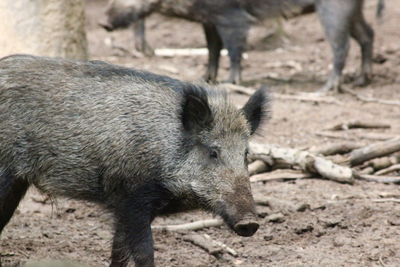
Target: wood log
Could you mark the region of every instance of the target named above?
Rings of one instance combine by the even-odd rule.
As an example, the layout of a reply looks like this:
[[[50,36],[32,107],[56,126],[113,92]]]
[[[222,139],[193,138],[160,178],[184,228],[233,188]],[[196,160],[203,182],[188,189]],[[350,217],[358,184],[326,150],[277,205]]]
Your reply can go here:
[[[377,158],[373,159],[367,162],[367,166],[373,167],[371,168],[376,171],[382,169],[387,168],[392,165],[394,165],[398,163],[400,163],[400,155],[395,156],[385,157]]]
[[[248,165],[248,167],[249,175],[251,176],[255,174],[261,173],[267,171],[269,169],[267,164],[264,161],[260,160],[256,160],[254,161]]]
[[[87,59],[87,42],[85,30],[84,0],[71,0],[67,1],[53,0],[2,0],[0,3],[0,57],[18,53],[31,54],[43,56],[62,57],[77,59]]]
[[[326,156],[338,154],[344,154],[350,152],[355,149],[362,147],[362,145],[358,143],[352,142],[343,142],[341,143],[329,144],[318,146],[311,147],[309,150],[310,153],[316,154],[320,154],[324,156]]]
[[[271,145],[255,143],[250,143],[250,152],[255,155],[264,155],[268,157],[272,157],[274,159],[279,159],[293,166],[297,166],[305,172],[308,173],[320,175],[324,178],[338,182],[344,183],[348,183],[352,184],[354,181],[351,169],[345,166],[341,166],[334,163],[326,159],[312,154],[306,151],[302,151],[294,149],[284,148],[279,147]]]
[[[384,142],[375,143],[355,150],[351,152],[348,160],[351,166],[358,165],[368,160],[379,157],[385,156],[392,153],[400,151],[400,138],[394,138]]]

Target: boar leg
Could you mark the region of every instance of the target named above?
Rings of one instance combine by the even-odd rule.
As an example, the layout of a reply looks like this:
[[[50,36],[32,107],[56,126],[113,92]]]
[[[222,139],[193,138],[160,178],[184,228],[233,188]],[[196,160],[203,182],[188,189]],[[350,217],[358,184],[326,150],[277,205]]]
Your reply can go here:
[[[231,26],[217,26],[217,29],[222,39],[224,45],[228,51],[230,62],[230,73],[229,77],[228,82],[235,84],[240,84],[241,80],[241,59],[246,45],[247,33],[249,28],[247,24],[245,24],[238,26],[235,25]]]
[[[327,82],[319,91],[326,92],[331,90],[338,92],[340,89],[341,78],[349,48],[349,39],[350,35],[349,30],[349,26],[351,14],[344,12],[344,10],[337,8],[328,4],[328,2],[325,4],[323,0],[318,8],[317,6],[318,15],[325,32],[325,35],[331,47],[333,54],[333,68]]]
[[[359,45],[361,49],[361,55],[362,59],[361,64],[361,72],[355,83],[356,85],[360,86],[367,85],[370,81],[372,74],[372,66],[373,46],[373,42],[374,34],[373,30],[366,22],[363,16],[361,8],[360,10],[358,10],[356,15],[353,19],[350,30],[351,36],[356,40]]]
[[[8,223],[12,216],[20,201],[25,194],[29,186],[27,182],[21,179],[17,179],[13,176],[7,173],[0,171],[0,234],[7,223]]]
[[[205,34],[207,43],[208,51],[208,64],[207,71],[204,77],[204,79],[208,82],[216,82],[217,75],[218,71],[220,55],[220,52],[222,48],[222,41],[214,25],[204,24],[203,23],[203,27]]]
[[[145,21],[144,19],[140,19],[140,20],[135,23],[134,23],[133,27],[134,31],[135,45],[136,50],[144,54],[144,55],[149,57],[154,56],[154,51],[153,49],[148,43],[145,36]]]
[[[120,223],[117,227],[114,237],[112,251],[112,258],[111,267],[123,267],[128,266],[129,261],[132,257],[136,266],[153,267],[154,265],[154,259],[153,242],[150,224],[150,222],[144,218],[138,218],[144,216],[140,214],[141,215],[136,215],[136,220],[127,226],[126,222]]]
[[[116,231],[114,236],[112,252],[112,261],[111,266],[115,267],[126,266],[131,258],[135,261],[136,266],[145,266],[147,267],[154,266],[154,258],[153,241],[151,229],[151,223],[156,214],[167,207],[171,201],[172,197],[168,190],[155,182],[150,182],[129,193],[123,193],[117,190],[118,194],[113,202],[113,207],[116,218]]]

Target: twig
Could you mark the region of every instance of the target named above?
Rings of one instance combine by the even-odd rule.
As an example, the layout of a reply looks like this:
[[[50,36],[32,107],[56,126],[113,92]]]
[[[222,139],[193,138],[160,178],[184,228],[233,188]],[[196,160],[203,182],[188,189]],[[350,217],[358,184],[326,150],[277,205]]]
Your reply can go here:
[[[388,140],[394,138],[394,136],[393,135],[389,135],[377,133],[361,133],[347,132],[343,133],[331,132],[316,132],[315,135],[325,137],[339,139],[355,140],[360,139],[365,139],[383,141]]]
[[[382,169],[376,172],[375,175],[384,175],[395,171],[399,171],[400,169],[400,164],[396,164],[384,169]]]
[[[156,56],[165,57],[186,56],[201,56],[208,55],[208,49],[206,48],[159,48],[154,50],[154,52]],[[228,51],[226,49],[222,49],[221,52],[221,56],[226,56],[228,55]],[[248,55],[247,53],[243,53],[242,58],[244,59],[248,59]]]
[[[158,225],[152,226],[152,229],[164,231],[170,231],[191,230],[198,230],[203,228],[214,227],[215,227],[223,225],[223,221],[220,219],[209,219],[205,220],[201,220],[190,223],[187,223],[175,225]]]
[[[215,240],[214,240],[207,234],[202,235],[207,239],[209,240],[215,245],[220,247],[230,254],[235,257],[239,255],[238,254],[236,251],[225,244],[219,241]]]
[[[396,184],[400,184],[400,177],[384,176],[373,175],[363,174],[356,172],[354,172],[354,176],[356,179],[363,180],[371,182],[376,182],[389,184],[391,183]]]
[[[294,180],[307,178],[311,178],[312,176],[311,174],[293,170],[276,170],[271,172],[254,175],[250,177],[250,181],[253,182],[258,182],[277,181],[281,181]]]
[[[343,105],[338,100],[332,97],[323,97],[316,95],[291,95],[275,93],[272,93],[272,98],[278,99],[291,100],[299,101],[304,102],[318,102],[332,104]],[[223,83],[218,85],[220,87],[240,94],[249,95],[247,96],[252,95],[255,91],[255,89],[238,85],[231,84],[227,83]]]
[[[357,120],[354,121],[347,122],[343,123],[340,123],[331,127],[330,127],[325,130],[331,130],[335,131],[342,130],[346,130],[355,128],[359,128],[378,129],[386,129],[392,127],[388,124],[377,122],[365,122]]]
[[[388,198],[386,199],[371,199],[372,202],[382,203],[383,202],[391,202],[400,203],[400,199],[392,198]]]
[[[380,255],[379,258],[379,263],[380,263],[382,267],[386,267],[385,263],[383,262],[382,255]]]
[[[273,98],[278,99],[290,100],[294,100],[302,102],[316,102],[330,104],[343,105],[341,102],[336,99],[332,97],[325,97],[314,95],[316,96],[310,95],[289,95],[285,94],[273,93],[272,96]]]
[[[342,87],[341,89],[342,91],[351,95],[355,97],[359,100],[364,102],[375,103],[390,105],[400,105],[400,103],[399,101],[385,100],[377,99],[363,96],[351,89]]]
[[[195,245],[201,248],[210,254],[214,256],[219,256],[217,255],[222,254],[222,249],[221,247],[217,247],[213,242],[210,242],[210,240],[201,235],[197,234],[191,234],[186,236],[185,237],[184,235],[183,240],[190,242]]]
[[[372,144],[365,147],[354,150],[350,153],[349,161],[352,166],[360,164],[368,160],[379,157],[385,156],[392,153],[399,151],[400,151],[400,138],[394,138],[387,141]]]

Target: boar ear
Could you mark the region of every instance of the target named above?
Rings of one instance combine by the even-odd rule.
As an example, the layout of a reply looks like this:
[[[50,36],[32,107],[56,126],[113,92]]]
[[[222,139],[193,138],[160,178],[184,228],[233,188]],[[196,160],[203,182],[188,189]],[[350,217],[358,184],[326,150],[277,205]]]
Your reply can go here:
[[[195,131],[199,131],[205,128],[210,127],[213,121],[213,117],[208,101],[207,92],[202,88],[194,86],[191,86],[184,89],[183,95],[182,114],[182,122],[185,130],[191,132]]]
[[[268,92],[266,87],[262,87],[256,91],[249,99],[245,105],[243,106],[242,110],[251,128],[251,134],[254,134],[261,124],[265,120],[269,119],[269,101]]]

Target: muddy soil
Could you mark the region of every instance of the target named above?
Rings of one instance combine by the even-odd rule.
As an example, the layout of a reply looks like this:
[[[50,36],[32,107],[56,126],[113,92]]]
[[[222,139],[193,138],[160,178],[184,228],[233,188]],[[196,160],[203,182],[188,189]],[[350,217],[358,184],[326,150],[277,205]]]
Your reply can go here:
[[[183,239],[186,233],[154,231],[156,266],[400,266],[400,206],[398,202],[376,202],[376,199],[389,198],[400,200],[399,186],[360,181],[351,186],[317,178],[285,182],[254,183],[252,187],[256,197],[267,197],[275,200],[267,210],[268,214],[282,213],[280,220],[273,222],[267,218],[261,219],[261,226],[256,235],[250,238],[238,237],[224,226],[196,231],[200,234],[206,234],[234,249],[239,254],[235,257],[228,254],[216,257]],[[68,259],[91,266],[108,266],[112,234],[112,217],[93,204],[64,199],[48,200],[34,190],[30,190],[2,234],[0,248],[3,266],[19,266],[29,261],[44,259]],[[273,93],[294,94],[301,92],[312,92],[322,86],[330,67],[331,53],[315,14],[282,22],[285,37],[271,40],[270,36],[277,27],[275,20],[252,28],[247,56],[243,63],[243,73],[244,85],[255,87],[266,84]],[[288,147],[304,148],[342,141],[315,135],[320,131],[334,124],[351,120],[377,121],[389,123],[392,127],[384,130],[349,130],[347,137],[356,142],[368,144],[376,141],[365,139],[357,139],[356,134],[370,132],[400,136],[400,106],[395,106],[362,102],[347,94],[333,95],[341,104],[331,104],[275,99],[272,105],[272,118],[256,140]],[[108,33],[98,27],[97,22],[103,14],[105,1],[87,0],[87,33],[91,58],[142,69],[186,80],[199,80],[205,69],[207,56],[135,58],[109,46],[110,41],[130,51],[134,50],[132,31],[128,29],[112,33]],[[381,99],[400,100],[400,34],[399,30],[400,0],[388,1],[383,21],[379,24],[375,17],[376,0],[367,0],[365,9],[367,19],[375,29],[375,54],[387,60],[383,63],[374,63],[374,80],[369,86],[355,89],[360,94]],[[201,25],[154,15],[147,20],[148,39],[153,48],[195,48],[206,47]],[[192,212],[156,219],[154,225],[184,223],[212,217],[204,212]],[[359,47],[352,40],[350,53],[345,71],[346,79],[350,81],[360,66]],[[228,75],[228,61],[223,57],[219,77],[222,82]],[[233,101],[240,105],[246,101],[246,96],[231,94]],[[296,211],[289,207],[307,203],[310,207],[303,211]],[[351,82],[344,85],[351,87]]]

